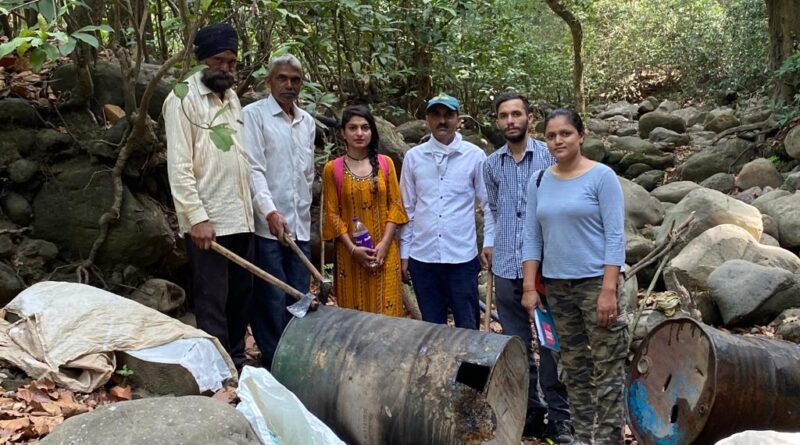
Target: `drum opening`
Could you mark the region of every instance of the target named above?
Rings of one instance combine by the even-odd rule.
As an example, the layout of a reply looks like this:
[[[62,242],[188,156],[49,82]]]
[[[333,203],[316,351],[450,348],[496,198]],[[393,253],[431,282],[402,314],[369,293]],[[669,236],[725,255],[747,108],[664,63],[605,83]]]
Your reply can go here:
[[[456,382],[464,384],[480,392],[483,392],[488,382],[491,371],[491,367],[468,362],[462,362],[459,366],[456,377]]]

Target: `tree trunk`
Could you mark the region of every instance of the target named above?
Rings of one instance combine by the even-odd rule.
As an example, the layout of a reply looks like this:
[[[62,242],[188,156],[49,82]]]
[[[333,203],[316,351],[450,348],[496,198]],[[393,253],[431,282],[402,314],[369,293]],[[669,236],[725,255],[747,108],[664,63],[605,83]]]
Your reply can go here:
[[[769,69],[774,71],[779,68],[787,58],[791,57],[800,42],[800,3],[796,0],[766,0],[766,5],[770,38]],[[784,78],[777,78],[772,90],[773,99],[789,103],[798,91]]]
[[[565,21],[570,29],[573,45],[573,89],[574,93],[576,110],[581,113],[585,112],[585,100],[583,84],[582,42],[583,36],[582,25],[575,15],[564,6],[560,0],[545,0],[550,9]]]

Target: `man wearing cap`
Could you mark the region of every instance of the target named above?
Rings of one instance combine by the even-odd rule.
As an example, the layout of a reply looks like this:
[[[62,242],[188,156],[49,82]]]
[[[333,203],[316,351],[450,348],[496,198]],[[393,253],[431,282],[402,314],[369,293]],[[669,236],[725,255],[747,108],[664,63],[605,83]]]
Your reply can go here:
[[[171,92],[163,106],[167,143],[167,163],[169,179],[181,236],[187,238],[186,249],[192,276],[191,292],[198,328],[218,338],[239,370],[244,364],[244,338],[248,319],[253,283],[251,274],[210,249],[213,240],[249,261],[254,257],[254,222],[250,187],[249,166],[242,143],[241,105],[233,89],[238,47],[238,35],[229,24],[217,23],[199,30],[194,40],[196,57],[206,68],[188,78],[188,92],[182,100]],[[207,129],[200,127],[212,123],[225,124],[234,131],[232,145],[226,152],[215,146]]]
[[[490,264],[494,224],[488,204],[482,171],[486,155],[480,148],[463,140],[457,129],[459,124],[458,99],[446,94],[441,94],[427,101],[426,120],[432,135],[428,141],[409,150],[404,159],[400,183],[404,204],[410,220],[401,230],[400,244],[403,278],[413,284],[424,321],[442,324],[447,322],[448,308],[452,311],[456,327],[477,329],[479,320],[478,279],[481,263]],[[479,260],[476,241],[475,198],[479,200],[484,216],[484,247]]]
[[[288,54],[271,60],[267,80],[270,96],[244,107],[244,138],[250,163],[255,209],[256,265],[303,293],[309,292],[310,274],[299,258],[285,242],[285,237],[291,237],[307,257],[310,252],[312,187],[315,173],[314,160],[315,121],[311,115],[297,106],[296,102],[302,87],[303,70],[298,58]],[[262,364],[269,370],[279,338],[291,318],[286,308],[295,301],[283,291],[259,280],[255,285],[253,310],[250,322],[256,342],[261,352]]]

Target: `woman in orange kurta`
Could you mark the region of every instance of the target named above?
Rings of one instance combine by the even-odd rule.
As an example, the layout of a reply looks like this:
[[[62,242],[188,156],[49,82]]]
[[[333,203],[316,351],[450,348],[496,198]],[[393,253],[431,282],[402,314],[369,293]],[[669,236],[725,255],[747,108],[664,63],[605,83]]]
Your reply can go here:
[[[334,285],[338,306],[392,316],[404,316],[399,248],[395,235],[397,227],[409,221],[405,212],[393,163],[390,159],[377,154],[379,137],[374,118],[365,106],[351,106],[342,113],[341,132],[346,144],[346,155],[325,165],[322,178],[325,216],[323,224],[323,239],[336,241],[336,259]],[[354,217],[358,217],[368,230],[375,244],[375,249],[356,246],[351,238]]]

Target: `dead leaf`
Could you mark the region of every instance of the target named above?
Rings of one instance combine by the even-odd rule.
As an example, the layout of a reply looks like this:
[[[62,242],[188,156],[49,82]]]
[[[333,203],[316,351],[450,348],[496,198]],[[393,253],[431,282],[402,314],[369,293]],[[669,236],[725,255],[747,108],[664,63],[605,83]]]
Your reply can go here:
[[[216,392],[212,397],[212,399],[228,404],[234,404],[238,400],[238,396],[234,388],[226,387]]]
[[[78,403],[59,403],[60,409],[62,414],[64,418],[68,418],[77,415],[85,413],[91,411],[91,408],[85,405]]]
[[[30,425],[30,421],[28,417],[19,418],[8,420],[0,420],[0,429],[5,430],[17,431],[26,427]]]
[[[34,437],[40,437],[48,434],[52,432],[55,427],[59,425],[64,422],[64,417],[58,416],[52,417],[35,417],[31,418],[33,434],[34,433]]]
[[[113,386],[109,391],[109,395],[119,400],[131,400],[131,390],[130,386]]]
[[[31,403],[31,405],[35,411],[42,411],[46,412],[49,416],[60,416],[62,413],[60,406],[55,402],[37,402],[35,401]]]
[[[23,387],[18,389],[16,393],[18,399],[22,400],[28,403],[35,401],[40,402],[47,402],[51,401],[50,396],[44,392],[29,385],[28,387]]]

